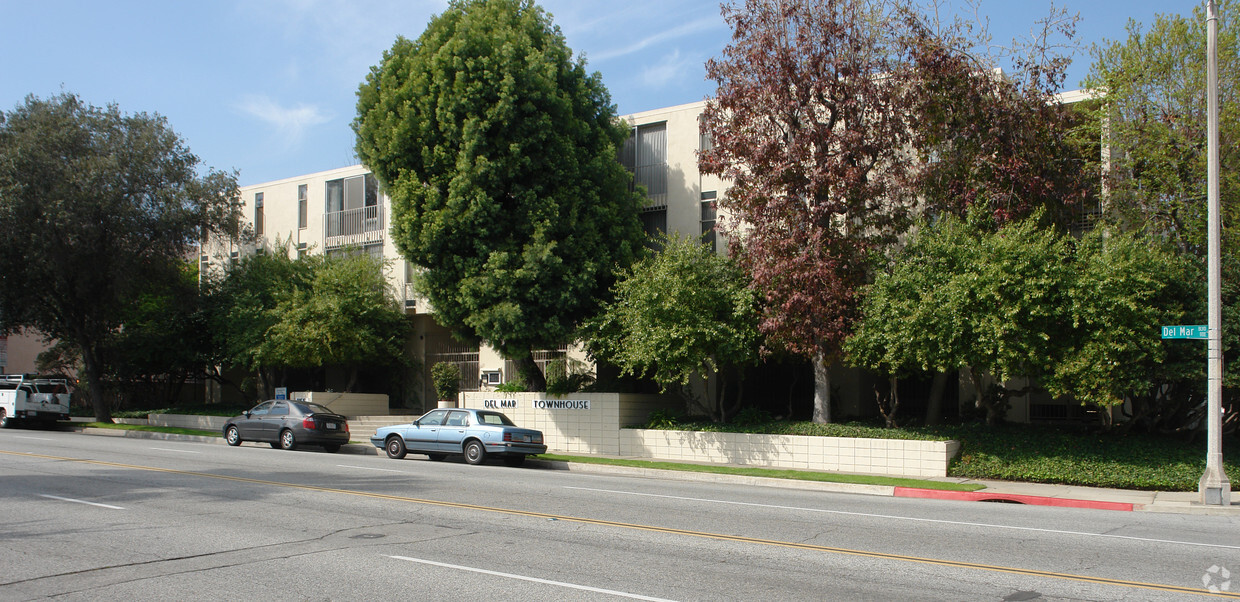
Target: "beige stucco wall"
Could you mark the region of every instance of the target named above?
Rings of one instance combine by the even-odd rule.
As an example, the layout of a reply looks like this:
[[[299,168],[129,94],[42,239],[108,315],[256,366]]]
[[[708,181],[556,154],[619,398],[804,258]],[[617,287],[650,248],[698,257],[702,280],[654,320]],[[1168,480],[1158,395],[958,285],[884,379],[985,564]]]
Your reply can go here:
[[[333,392],[295,392],[288,396],[292,399],[303,399],[309,402],[320,404],[339,414],[347,416],[364,416],[385,415],[389,413],[388,396],[384,394],[372,394]]]

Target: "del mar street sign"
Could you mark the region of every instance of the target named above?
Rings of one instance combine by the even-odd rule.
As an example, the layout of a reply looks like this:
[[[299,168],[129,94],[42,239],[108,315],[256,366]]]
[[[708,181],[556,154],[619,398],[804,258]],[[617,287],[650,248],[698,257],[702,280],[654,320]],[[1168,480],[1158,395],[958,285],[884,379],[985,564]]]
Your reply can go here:
[[[1162,339],[1208,339],[1208,325],[1175,325],[1173,326],[1161,326]]]

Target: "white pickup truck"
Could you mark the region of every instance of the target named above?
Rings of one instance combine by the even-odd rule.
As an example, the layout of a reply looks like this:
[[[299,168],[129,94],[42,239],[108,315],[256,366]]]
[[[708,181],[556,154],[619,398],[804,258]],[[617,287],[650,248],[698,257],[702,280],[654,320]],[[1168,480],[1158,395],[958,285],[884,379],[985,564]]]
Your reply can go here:
[[[43,377],[28,375],[0,375],[0,428],[7,428],[15,425],[16,421],[27,421],[49,424],[59,420],[69,420],[70,394],[67,380],[62,378]]]

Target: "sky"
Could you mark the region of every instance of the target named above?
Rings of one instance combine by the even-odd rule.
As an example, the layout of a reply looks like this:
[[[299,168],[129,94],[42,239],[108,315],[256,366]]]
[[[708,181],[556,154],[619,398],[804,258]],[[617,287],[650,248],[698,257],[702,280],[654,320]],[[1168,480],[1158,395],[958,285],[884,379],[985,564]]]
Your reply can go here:
[[[115,103],[124,113],[160,113],[208,168],[236,172],[242,186],[357,164],[351,123],[356,113],[356,90],[398,36],[417,39],[431,18],[448,7],[443,0],[112,0],[0,0],[4,34],[0,36],[0,110],[11,111],[31,95],[44,99],[67,91],[98,107]],[[550,13],[576,55],[585,55],[588,70],[600,72],[620,115],[699,101],[714,94],[715,84],[705,79],[705,60],[719,55],[732,36],[715,0],[546,0],[538,4]],[[1091,44],[1125,39],[1129,19],[1148,26],[1160,12],[1189,15],[1201,3],[1182,0],[1061,0],[1053,5],[1080,16],[1073,62],[1065,88],[1076,89],[1089,70]],[[976,14],[987,21],[996,44],[1028,36],[1036,20],[1049,14],[1052,3],[1045,0],[980,0]]]

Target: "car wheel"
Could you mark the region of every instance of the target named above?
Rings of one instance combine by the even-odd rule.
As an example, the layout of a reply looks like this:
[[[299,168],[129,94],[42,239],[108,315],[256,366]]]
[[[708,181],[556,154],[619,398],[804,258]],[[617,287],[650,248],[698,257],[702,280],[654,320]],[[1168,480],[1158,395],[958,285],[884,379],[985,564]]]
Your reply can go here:
[[[486,452],[481,442],[476,440],[471,440],[466,444],[464,452],[465,460],[469,463],[474,465],[481,464],[484,460],[486,456]]]
[[[14,425],[14,421],[8,417],[6,412],[4,409],[0,409],[0,428],[10,428]]]
[[[508,466],[513,467],[517,467],[522,466],[526,458],[526,455],[515,455],[511,456],[504,457],[504,463]]]
[[[285,450],[296,450],[297,444],[295,436],[291,430],[285,428],[280,435],[280,447]]]
[[[329,453],[333,453],[338,452],[342,445],[336,444],[323,445],[324,450]]]
[[[446,458],[446,454],[427,454],[428,459],[432,461],[441,461]]]
[[[385,450],[388,457],[394,459],[403,459],[407,453],[406,447],[402,439],[398,436],[393,436],[388,438],[385,444]]]
[[[234,425],[230,425],[225,432],[225,440],[228,445],[233,446],[239,446],[242,442],[237,427]]]

